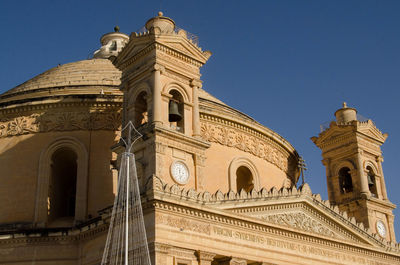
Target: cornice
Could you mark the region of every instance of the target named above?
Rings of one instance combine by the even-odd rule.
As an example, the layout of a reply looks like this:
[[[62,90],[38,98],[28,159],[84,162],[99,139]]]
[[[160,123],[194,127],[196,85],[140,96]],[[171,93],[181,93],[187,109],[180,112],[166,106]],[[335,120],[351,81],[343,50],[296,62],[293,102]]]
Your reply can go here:
[[[4,234],[0,236],[0,246],[3,245],[13,246],[14,245],[33,243],[41,243],[64,242],[69,242],[74,243],[89,240],[101,233],[107,232],[108,228],[108,224],[103,221],[105,220],[100,220],[94,223],[78,228],[72,228],[66,229],[61,232],[48,232],[44,237],[43,233],[30,233],[24,234],[17,232],[11,232],[8,234]]]
[[[173,142],[177,142],[182,143],[198,150],[200,146],[201,149],[206,149],[210,147],[209,143],[201,139],[190,137],[184,134],[171,129],[159,126],[155,126],[154,128],[155,132],[158,132],[160,136],[164,137],[173,141]],[[157,141],[157,135],[156,137],[156,143]]]
[[[48,110],[60,108],[73,108],[77,107],[80,108],[84,107],[88,107],[96,109],[107,109],[111,108],[113,109],[117,109],[122,107],[122,96],[115,100],[111,101],[106,97],[103,99],[100,98],[96,100],[80,101],[70,100],[72,101],[63,101],[57,100],[51,101],[51,100],[43,102],[34,103],[30,103],[25,105],[21,105],[10,108],[4,108],[0,109],[0,114],[6,115],[7,114],[20,114],[26,112],[33,112],[38,111],[42,112]]]
[[[200,68],[204,63],[191,57],[186,54],[170,47],[164,44],[155,41],[144,48],[134,55],[128,59],[120,63],[116,62],[116,66],[121,70],[123,71],[131,65],[137,62],[143,57],[145,56],[153,50],[155,50],[160,51],[164,53],[196,67]]]

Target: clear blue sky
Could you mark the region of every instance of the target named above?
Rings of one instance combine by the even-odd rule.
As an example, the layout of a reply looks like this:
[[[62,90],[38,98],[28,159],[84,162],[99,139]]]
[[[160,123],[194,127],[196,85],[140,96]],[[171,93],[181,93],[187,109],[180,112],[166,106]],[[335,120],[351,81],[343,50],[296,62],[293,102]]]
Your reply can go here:
[[[228,104],[251,116],[287,139],[305,159],[309,169],[306,173],[306,178],[314,193],[319,193],[327,200],[325,170],[321,163],[321,153],[309,138],[319,134],[319,125],[333,119],[333,113],[345,101],[352,107],[357,108],[360,114],[373,120],[381,131],[389,133],[389,137],[383,147],[384,162],[383,167],[390,200],[400,206],[399,178],[400,150],[399,86],[400,82],[400,1],[370,1],[366,0],[338,1],[305,0],[281,1],[220,1],[216,0],[204,1],[134,1],[102,0],[66,1],[43,0],[37,1],[20,1],[2,0],[0,4],[1,54],[0,94],[56,65],[84,59],[100,46],[99,39],[103,33],[112,31],[115,25],[119,25],[122,32],[128,33],[139,30],[150,17],[155,16],[160,9],[180,27],[199,36],[200,46],[205,50],[211,50],[213,54],[209,61],[202,69],[203,88]],[[395,210],[397,236],[400,240],[400,210]]]

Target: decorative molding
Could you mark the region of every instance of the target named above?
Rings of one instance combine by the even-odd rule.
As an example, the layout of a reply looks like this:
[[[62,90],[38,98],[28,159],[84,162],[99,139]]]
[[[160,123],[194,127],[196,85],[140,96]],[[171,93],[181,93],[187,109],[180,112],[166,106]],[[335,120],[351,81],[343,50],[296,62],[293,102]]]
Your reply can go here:
[[[213,260],[216,255],[215,253],[208,252],[200,250],[197,250],[196,252],[196,256],[197,256],[200,263],[203,261],[209,262],[213,261]]]
[[[63,112],[59,111],[28,115],[0,120],[0,137],[16,136],[26,134],[37,133],[41,132],[62,131],[87,130],[107,130],[116,131],[120,129],[121,123],[121,112],[119,108],[114,111],[109,111],[89,112],[88,110],[80,112],[75,111]]]
[[[319,234],[333,238],[337,238],[334,232],[325,226],[325,225],[301,212],[296,212],[294,213],[274,214],[261,217],[265,221],[285,226],[297,229],[308,232]]]
[[[202,222],[191,220],[187,218],[179,217],[172,216],[168,214],[156,213],[156,217],[155,217],[157,225],[158,224],[163,224],[172,227],[177,228],[182,231],[186,230],[202,234],[210,235],[211,233],[211,228],[210,224],[209,224]]]
[[[201,126],[201,134],[203,139],[208,141],[217,143],[225,146],[237,148],[242,151],[244,151],[261,158],[273,164],[288,174],[292,173],[290,169],[294,167],[295,162],[288,152],[282,148],[279,148],[276,143],[274,144],[270,138],[264,137],[260,137],[261,135],[254,136],[246,132],[241,131],[238,124],[231,123],[229,124],[217,124],[206,121],[203,120]]]

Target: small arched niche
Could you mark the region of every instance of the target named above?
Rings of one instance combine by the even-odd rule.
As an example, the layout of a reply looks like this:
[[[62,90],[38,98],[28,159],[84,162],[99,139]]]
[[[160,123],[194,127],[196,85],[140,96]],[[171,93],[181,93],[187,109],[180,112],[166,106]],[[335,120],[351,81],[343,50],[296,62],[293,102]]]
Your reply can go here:
[[[237,192],[240,192],[242,189],[246,191],[246,192],[250,192],[254,187],[254,180],[252,172],[248,168],[244,166],[241,166],[237,168],[236,173],[236,180]]]
[[[348,167],[342,167],[339,171],[338,173],[339,177],[339,185],[340,191],[342,194],[349,193],[353,191],[353,184],[351,175],[350,170]]]
[[[174,89],[171,89],[169,93],[171,96],[168,107],[168,119],[170,123],[170,127],[177,131],[184,133],[185,122],[184,107],[184,102],[183,97],[180,92]],[[180,120],[176,121],[170,118],[174,115],[176,115],[180,116]]]
[[[143,92],[139,93],[135,100],[134,105],[134,126],[137,128],[144,125],[148,123],[148,107],[147,100],[148,96],[146,92],[142,91]]]
[[[376,175],[374,171],[371,166],[367,166],[367,178],[369,190],[371,192],[371,196],[377,198],[378,196],[376,182]]]
[[[68,219],[73,220],[75,216],[76,198],[77,168],[77,154],[69,148],[64,147],[55,151],[51,157],[51,172],[49,184],[47,204],[48,214],[48,221],[51,222],[62,219],[66,220]]]

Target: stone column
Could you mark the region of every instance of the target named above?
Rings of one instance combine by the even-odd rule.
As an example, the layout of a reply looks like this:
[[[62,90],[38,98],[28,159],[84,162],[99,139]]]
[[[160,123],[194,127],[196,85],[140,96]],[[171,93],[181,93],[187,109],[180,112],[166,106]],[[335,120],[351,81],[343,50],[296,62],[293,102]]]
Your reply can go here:
[[[215,253],[206,252],[204,251],[199,250],[195,252],[199,263],[199,265],[211,265],[211,263],[216,255]]]
[[[359,176],[360,186],[360,190],[361,196],[365,196],[369,197],[370,195],[367,178],[366,178],[362,163],[362,150],[358,150],[356,158],[357,164],[357,171]]]
[[[334,185],[332,178],[332,176],[330,166],[330,159],[328,158],[322,160],[322,164],[325,166],[326,170],[326,177],[328,189],[328,198],[331,203],[334,202],[336,203],[336,199]]]
[[[164,70],[164,67],[156,63],[153,67],[152,77],[153,85],[153,92],[152,90],[153,96],[152,94],[153,100],[153,123],[161,125],[163,123],[162,120],[162,104],[161,91],[162,87],[161,80],[161,72],[165,71]]]
[[[200,137],[200,123],[199,110],[198,91],[202,86],[201,80],[193,79],[192,79],[190,84],[192,88],[193,92],[193,101],[192,124],[193,136],[196,137]]]
[[[377,165],[378,163],[378,168],[380,179],[381,191],[383,198],[383,200],[388,200],[386,187],[381,163],[383,162],[383,160],[382,156],[378,156],[376,159]]]

